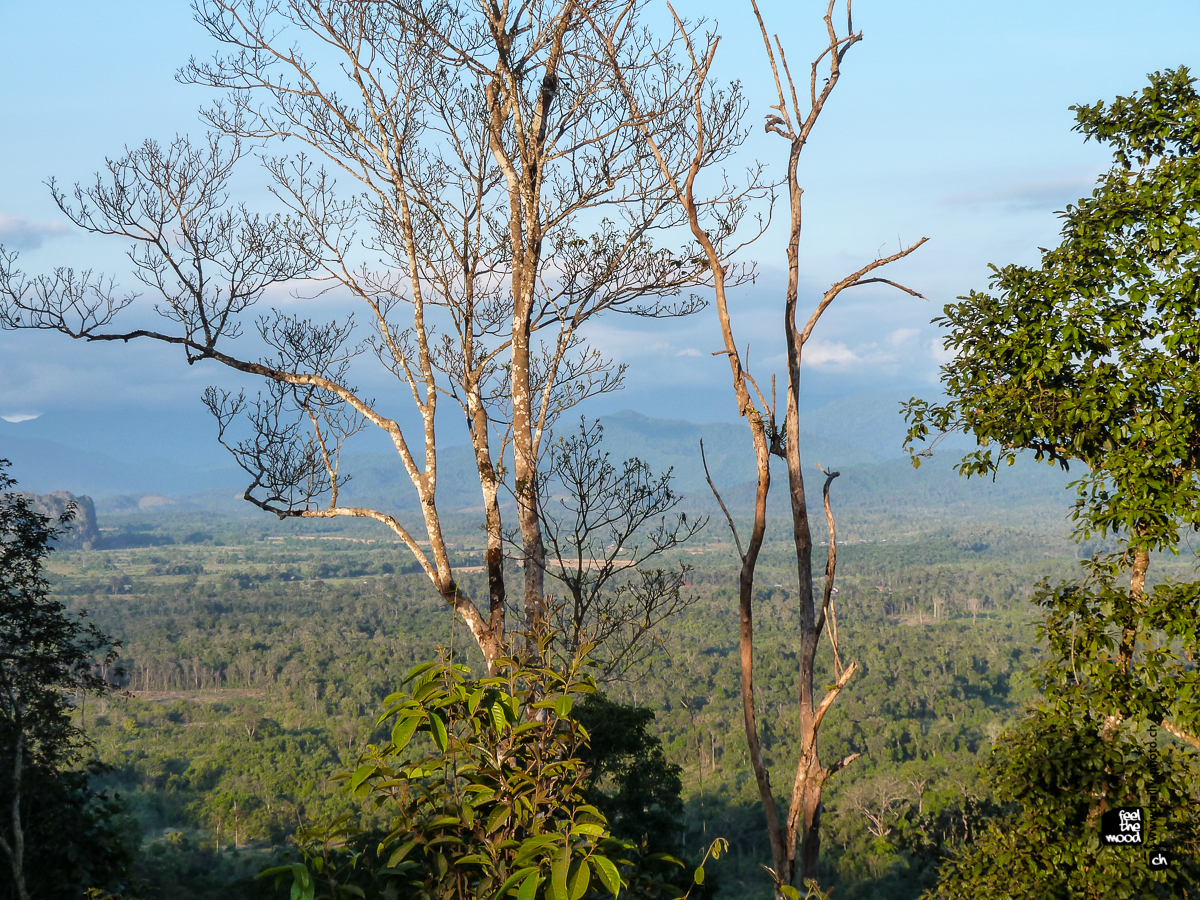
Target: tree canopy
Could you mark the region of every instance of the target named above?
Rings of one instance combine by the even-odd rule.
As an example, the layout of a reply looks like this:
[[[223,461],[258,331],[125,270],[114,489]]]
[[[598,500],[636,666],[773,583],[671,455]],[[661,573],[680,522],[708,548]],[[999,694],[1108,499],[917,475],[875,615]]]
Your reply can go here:
[[[68,614],[62,602],[51,596],[44,567],[57,531],[49,518],[34,511],[31,498],[10,491],[16,483],[7,473],[9,462],[0,458],[0,806],[6,813],[0,820],[0,846],[10,874],[0,894],[25,900],[46,890],[63,897],[120,877],[127,858],[119,837],[108,828],[114,810],[89,790],[87,775],[79,765],[86,738],[72,720],[73,702],[82,693],[105,693],[111,686],[95,668],[98,661],[114,662],[115,654],[111,639],[90,623]],[[60,862],[53,868],[42,864],[54,858]]]
[[[995,897],[1027,897],[1031,885],[1051,897],[1191,896],[1200,872],[1200,826],[1196,823],[1200,679],[1193,663],[1200,653],[1200,582],[1145,585],[1152,549],[1177,549],[1181,527],[1200,527],[1200,365],[1200,97],[1186,68],[1154,74],[1139,94],[1075,108],[1078,132],[1113,147],[1113,163],[1090,196],[1065,209],[1060,246],[1042,252],[1040,267],[994,266],[990,293],[974,292],[947,307],[939,322],[949,329],[944,345],[956,355],[942,370],[949,401],[938,406],[914,399],[908,405],[910,442],[964,428],[980,443],[958,466],[962,474],[991,474],[1022,451],[1064,468],[1080,463],[1074,518],[1078,540],[1096,533],[1118,536],[1119,550],[1086,561],[1084,579],[1055,585],[1043,581],[1032,598],[1046,612],[1041,632],[1049,651],[1039,670],[1043,696],[998,743],[990,767],[996,796],[1011,809],[944,867],[935,897],[974,897],[983,886]],[[1146,846],[1107,846],[1100,837],[1104,813],[1133,806],[1146,813]],[[1152,865],[1148,849],[1171,860],[1165,868]]]
[[[1186,67],[1153,74],[1141,94],[1076,107],[1076,131],[1113,149],[1113,163],[1091,194],[1064,210],[1061,244],[1043,252],[1040,266],[994,266],[989,292],[974,292],[945,308],[937,322],[946,328],[945,348],[955,356],[942,370],[949,401],[941,405],[915,400],[908,404],[911,442],[938,432],[965,429],[977,438],[982,448],[961,461],[963,474],[989,474],[1024,449],[1055,465],[1082,464],[1076,515],[1081,534],[1121,533],[1137,548],[1175,547],[1180,526],[1200,525],[1200,249],[1200,96]]]

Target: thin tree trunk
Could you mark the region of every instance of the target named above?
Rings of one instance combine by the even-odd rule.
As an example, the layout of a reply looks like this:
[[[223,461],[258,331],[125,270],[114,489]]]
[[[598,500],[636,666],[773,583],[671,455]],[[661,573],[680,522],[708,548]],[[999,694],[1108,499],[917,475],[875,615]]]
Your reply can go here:
[[[498,497],[499,481],[492,459],[490,443],[488,415],[479,394],[478,382],[473,378],[467,386],[467,406],[472,439],[484,502],[486,546],[485,561],[488,583],[488,612],[487,629],[480,642],[491,672],[494,661],[503,653],[505,635],[505,612],[506,592],[504,578],[504,565],[502,523]]]
[[[1145,549],[1135,551],[1131,571],[1130,594],[1135,604],[1140,604],[1144,598],[1145,590],[1145,581],[1149,563],[1149,551]],[[1131,610],[1131,621],[1123,625],[1121,641],[1118,652],[1118,662],[1121,670],[1127,673],[1131,664],[1137,638],[1137,631],[1132,620],[1133,614]]]
[[[536,647],[536,634],[542,615],[544,600],[545,551],[538,512],[538,494],[539,490],[536,441],[532,409],[532,394],[530,382],[530,352],[528,331],[518,340],[518,325],[514,320],[512,370],[514,449],[514,482],[517,504],[517,515],[522,539],[524,606],[525,618],[524,623],[526,651],[532,655]]]
[[[782,873],[786,883],[791,884],[795,875],[796,840],[800,842],[799,873],[802,881],[814,877],[819,850],[819,809],[824,775],[819,760],[814,703],[813,678],[821,628],[818,624],[812,577],[812,541],[799,446],[799,393],[803,338],[796,324],[798,297],[798,254],[802,223],[801,192],[797,179],[797,167],[803,141],[798,138],[792,141],[788,163],[788,183],[791,226],[787,248],[788,280],[785,301],[785,331],[787,347],[788,379],[786,398],[786,456],[795,559],[797,569],[800,634],[798,677],[798,698],[801,754],[798,762],[789,817],[788,865]]]
[[[30,900],[24,876],[24,835],[20,808],[22,793],[21,788],[23,773],[23,754],[25,739],[23,731],[18,729],[14,751],[12,775],[12,795],[11,814],[12,840],[11,844],[0,834],[0,847],[9,859],[14,888],[18,900]]]
[[[774,869],[778,873],[785,870],[789,855],[785,843],[768,770],[763,759],[757,725],[754,690],[754,660],[753,597],[756,564],[765,536],[766,504],[770,486],[769,449],[760,418],[750,417],[758,471],[753,524],[739,574],[740,646],[741,680],[745,732],[750,760],[764,809]]]

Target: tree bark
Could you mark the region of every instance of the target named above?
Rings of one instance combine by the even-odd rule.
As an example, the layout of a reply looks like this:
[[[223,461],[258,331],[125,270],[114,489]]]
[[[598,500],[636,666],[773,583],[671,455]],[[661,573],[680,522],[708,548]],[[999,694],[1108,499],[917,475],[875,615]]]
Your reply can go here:
[[[811,531],[799,450],[798,403],[802,349],[822,313],[844,289],[885,279],[865,277],[873,270],[911,253],[923,240],[886,258],[876,259],[827,290],[801,332],[797,325],[798,253],[802,221],[801,192],[797,176],[798,158],[840,73],[840,63],[847,50],[862,37],[850,28],[850,9],[846,3],[848,34],[839,38],[831,18],[837,0],[829,0],[824,20],[829,44],[813,64],[809,111],[803,114],[781,47],[779,65],[757,6],[752,0],[772,66],[779,102],[767,118],[766,129],[789,139],[787,176],[790,228],[787,252],[789,277],[784,312],[788,373],[785,420],[782,436],[775,418],[774,396],[769,405],[740,357],[732,331],[726,295],[727,254],[722,251],[732,232],[717,232],[702,217],[718,203],[734,209],[728,193],[717,200],[699,201],[693,189],[709,138],[700,93],[695,94],[695,155],[687,178],[673,183],[693,236],[713,272],[717,312],[739,412],[750,424],[757,469],[755,512],[749,543],[743,553],[737,530],[714,485],[709,481],[731,528],[741,560],[739,575],[740,655],[744,721],[750,759],[764,808],[773,861],[776,898],[782,900],[797,875],[796,849],[800,844],[800,878],[813,878],[819,853],[820,800],[827,778],[859,756],[854,753],[826,770],[819,761],[817,736],[826,711],[857,669],[854,663],[839,672],[837,682],[816,705],[812,678],[827,608],[831,607],[836,554],[833,517],[827,501],[830,476],[826,483],[826,510],[831,532],[830,554],[826,571],[826,592],[819,609],[813,593]],[[800,612],[799,663],[797,694],[800,717],[800,752],[786,827],[780,820],[758,736],[753,675],[754,662],[752,601],[756,562],[765,531],[766,498],[770,485],[769,459],[774,453],[787,461]],[[691,52],[697,83],[706,83],[716,47],[711,43],[705,53]],[[665,175],[669,169],[654,139],[647,133],[647,143]],[[829,73],[820,91],[816,88],[817,66],[828,57]],[[790,100],[784,89],[781,67],[790,91]],[[752,189],[736,197],[740,203]]]
[[[9,860],[14,889],[18,900],[30,900],[24,875],[24,835],[21,812],[23,765],[23,755],[25,740],[24,732],[18,727],[16,740],[14,748],[13,765],[11,776],[12,784],[12,800],[10,812],[10,820],[12,831],[12,839],[11,843],[0,834],[0,846]]]

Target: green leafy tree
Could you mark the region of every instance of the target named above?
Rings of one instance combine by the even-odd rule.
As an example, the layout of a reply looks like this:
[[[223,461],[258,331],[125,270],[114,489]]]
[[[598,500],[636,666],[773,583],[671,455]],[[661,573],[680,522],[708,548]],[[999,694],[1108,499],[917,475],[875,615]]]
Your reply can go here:
[[[34,511],[31,498],[9,491],[16,483],[6,472],[10,462],[0,459],[0,810],[0,847],[10,875],[0,883],[0,896],[27,900],[37,896],[80,897],[88,887],[108,886],[120,878],[129,859],[122,836],[114,826],[117,811],[109,799],[96,796],[88,787],[88,772],[79,766],[86,739],[80,728],[72,723],[73,699],[82,693],[106,693],[112,686],[93,670],[98,658],[111,665],[116,655],[110,638],[92,625],[68,614],[62,603],[52,597],[43,569],[57,531],[48,518]]]
[[[574,715],[597,740],[589,742],[580,754],[588,770],[583,787],[584,796],[604,814],[615,837],[645,845],[649,853],[679,853],[684,814],[680,767],[667,759],[660,739],[650,731],[655,713],[649,709],[617,703],[600,694],[586,696],[576,707]]]
[[[611,840],[604,816],[581,794],[588,774],[580,755],[589,735],[572,713],[576,698],[595,691],[591,679],[581,674],[579,659],[564,668],[528,667],[513,659],[503,659],[495,676],[475,680],[465,666],[444,661],[416,666],[404,680],[411,688],[387,697],[388,708],[378,721],[391,725],[391,741],[369,749],[357,770],[349,775],[348,789],[388,823],[383,835],[367,833],[347,816],[308,837],[304,862],[263,873],[292,878],[293,896],[314,899],[319,886],[331,898],[358,896],[443,898],[516,896],[521,900],[580,900],[594,884],[615,896],[621,888],[619,869],[610,854],[623,846]],[[547,637],[540,649],[543,656],[549,648]]]
[[[1041,673],[1044,698],[1001,740],[990,767],[997,794],[1016,808],[945,868],[937,897],[975,896],[983,884],[995,897],[1026,897],[1033,886],[1046,897],[1194,896],[1200,879],[1200,823],[1196,816],[1200,768],[1193,748],[1200,748],[1200,675],[1193,664],[1200,650],[1200,585],[1167,583],[1145,588],[1152,550],[1177,550],[1181,528],[1200,526],[1200,155],[1200,97],[1186,68],[1154,74],[1141,94],[1075,108],[1078,132],[1113,147],[1115,161],[1091,195],[1066,209],[1060,246],[1043,252],[1040,267],[994,267],[990,293],[974,292],[945,308],[946,345],[955,358],[941,370],[949,400],[940,406],[913,399],[908,405],[910,442],[958,430],[972,432],[981,446],[959,464],[963,475],[993,474],[1023,450],[1064,469],[1076,465],[1075,536],[1114,535],[1121,545],[1115,553],[1088,561],[1082,581],[1039,587],[1034,599],[1047,613],[1042,632],[1051,650]],[[1144,851],[1101,846],[1098,821],[1105,810],[1133,804],[1147,809],[1150,842],[1169,852],[1170,868],[1152,872]]]
[[[686,890],[696,898],[711,898],[719,888],[719,882],[711,876],[705,881],[701,862],[701,882],[695,882],[695,870],[682,863],[685,819],[680,766],[668,761],[660,738],[651,731],[655,716],[652,709],[615,702],[600,694],[592,694],[576,705],[573,714],[595,738],[579,752],[588,772],[582,790],[584,798],[603,813],[614,837],[628,843],[635,851],[636,862],[631,885],[635,894],[674,896]],[[713,847],[709,852],[719,856],[719,848]]]

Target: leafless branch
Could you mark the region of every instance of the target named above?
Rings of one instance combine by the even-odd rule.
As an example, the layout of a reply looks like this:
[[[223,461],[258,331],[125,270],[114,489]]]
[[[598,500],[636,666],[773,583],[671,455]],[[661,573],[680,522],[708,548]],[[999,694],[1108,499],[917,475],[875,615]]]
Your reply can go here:
[[[707,481],[727,521],[732,533],[740,560],[745,560],[745,556],[736,527],[728,510],[718,490],[712,480],[708,468],[702,438],[700,444],[702,462]]]

